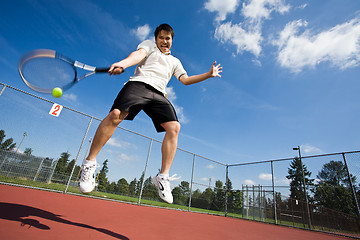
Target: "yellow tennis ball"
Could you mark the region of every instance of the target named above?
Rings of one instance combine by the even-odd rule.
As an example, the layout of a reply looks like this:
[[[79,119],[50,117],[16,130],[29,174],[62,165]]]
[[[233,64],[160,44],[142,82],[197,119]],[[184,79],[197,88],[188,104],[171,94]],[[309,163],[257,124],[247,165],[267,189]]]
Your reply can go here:
[[[55,98],[58,98],[62,96],[62,89],[58,87],[57,87],[53,89],[52,94]]]

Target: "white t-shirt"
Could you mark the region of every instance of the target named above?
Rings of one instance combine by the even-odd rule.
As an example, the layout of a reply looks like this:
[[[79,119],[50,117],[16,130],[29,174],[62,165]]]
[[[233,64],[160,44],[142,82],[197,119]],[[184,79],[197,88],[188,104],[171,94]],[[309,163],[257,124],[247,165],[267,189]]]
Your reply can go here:
[[[153,41],[149,40],[146,40],[138,45],[137,49],[144,49],[146,52],[146,56],[137,66],[134,74],[129,81],[138,81],[143,82],[150,85],[161,92],[166,96],[166,92],[165,89],[172,76],[174,76],[179,79],[181,75],[186,74],[186,72],[183,67],[179,59],[169,54],[165,54],[161,52]]]

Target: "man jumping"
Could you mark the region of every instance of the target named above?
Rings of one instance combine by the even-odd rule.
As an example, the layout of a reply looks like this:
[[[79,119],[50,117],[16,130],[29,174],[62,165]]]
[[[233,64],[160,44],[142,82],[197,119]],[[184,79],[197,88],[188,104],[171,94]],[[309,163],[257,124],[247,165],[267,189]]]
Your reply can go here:
[[[122,74],[126,68],[137,65],[134,75],[129,80],[121,90],[114,102],[109,114],[103,119],[96,132],[87,158],[82,165],[81,174],[79,185],[81,192],[88,193],[94,189],[95,185],[95,171],[97,166],[96,157],[106,142],[110,139],[118,125],[124,120],[133,120],[136,115],[142,110],[151,118],[155,127],[158,132],[166,131],[162,144],[162,163],[160,172],[151,180],[157,188],[161,199],[168,203],[172,203],[173,201],[170,185],[169,171],[176,153],[180,125],[174,108],[168,99],[165,89],[172,76],[174,76],[186,85],[197,83],[213,77],[221,77],[222,67],[214,62],[208,72],[198,75],[188,76],[181,63],[176,57],[172,56],[170,51],[174,36],[174,30],[167,24],[160,24],[155,31],[155,43],[150,40],[146,40],[139,44],[136,51],[132,52],[127,58],[113,64],[109,70],[109,75],[115,75]]]

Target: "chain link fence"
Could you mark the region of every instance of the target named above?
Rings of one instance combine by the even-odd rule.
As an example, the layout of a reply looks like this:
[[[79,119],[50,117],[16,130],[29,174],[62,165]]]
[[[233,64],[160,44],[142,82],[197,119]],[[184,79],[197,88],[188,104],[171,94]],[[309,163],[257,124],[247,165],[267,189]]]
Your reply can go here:
[[[360,151],[312,156],[301,156],[301,147],[295,148],[297,157],[228,165],[220,161],[216,161],[179,148],[172,166],[172,171],[177,173],[180,178],[172,183],[174,200],[174,205],[168,205],[161,202],[156,189],[151,182],[151,177],[156,174],[161,163],[161,142],[157,140],[124,128],[118,127],[111,139],[104,147],[98,156],[98,162],[102,165],[97,173],[97,188],[91,195],[96,197],[109,198],[137,204],[147,204],[246,219],[334,233],[356,238],[360,238],[359,211],[358,204],[360,196]],[[49,111],[55,103],[51,101],[4,84],[0,82],[0,129],[7,135],[1,140],[0,161],[0,182],[8,184],[16,184],[51,189],[64,192],[80,194],[77,188],[80,166],[86,156],[94,134],[100,123],[99,119],[64,106],[60,116],[56,117],[49,115]],[[4,141],[10,138],[17,144],[16,149],[10,150],[3,146]],[[100,171],[107,172],[104,178]],[[68,157],[64,163],[64,156]]]

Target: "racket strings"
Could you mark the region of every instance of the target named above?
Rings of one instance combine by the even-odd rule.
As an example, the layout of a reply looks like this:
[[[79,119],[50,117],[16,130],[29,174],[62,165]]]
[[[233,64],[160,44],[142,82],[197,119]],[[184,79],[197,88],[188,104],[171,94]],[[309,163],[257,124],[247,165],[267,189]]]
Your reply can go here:
[[[58,59],[54,58],[42,57],[34,58],[24,63],[21,70],[23,76],[26,84],[31,88],[37,91],[44,92],[51,92],[53,88],[58,87],[63,89],[72,84],[73,84],[76,78],[76,71],[74,67],[68,63]]]

